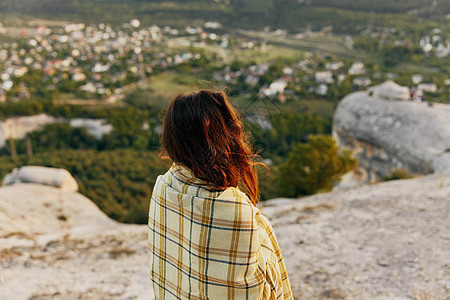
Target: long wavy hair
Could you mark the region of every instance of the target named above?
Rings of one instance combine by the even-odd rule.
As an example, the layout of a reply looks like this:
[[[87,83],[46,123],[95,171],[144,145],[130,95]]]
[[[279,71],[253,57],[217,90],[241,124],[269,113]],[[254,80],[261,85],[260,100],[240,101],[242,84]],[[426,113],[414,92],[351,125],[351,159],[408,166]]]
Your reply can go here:
[[[202,90],[196,93],[186,94],[180,94],[173,99],[168,108],[165,115],[162,138],[162,145],[161,158],[169,158],[174,162],[188,167],[193,173],[195,177],[212,185],[219,190],[229,187],[237,187],[240,182],[244,185],[253,204],[259,203],[258,178],[255,165],[263,163],[255,161],[256,156],[253,152],[248,139],[248,135],[244,130],[237,111],[233,108],[224,92],[218,92],[210,90]]]

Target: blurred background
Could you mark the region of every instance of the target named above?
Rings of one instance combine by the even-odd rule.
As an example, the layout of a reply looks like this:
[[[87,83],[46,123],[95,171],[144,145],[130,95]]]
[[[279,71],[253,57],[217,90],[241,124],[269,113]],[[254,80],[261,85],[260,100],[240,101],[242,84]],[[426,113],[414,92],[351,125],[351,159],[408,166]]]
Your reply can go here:
[[[333,117],[341,100],[350,93],[365,90],[391,80],[400,86],[387,86],[387,93],[400,93],[403,100],[430,103],[448,103],[450,96],[449,63],[450,43],[450,1],[410,0],[406,1],[262,0],[145,1],[137,0],[115,1],[93,0],[1,0],[0,5],[0,178],[22,164],[65,168],[77,179],[81,193],[89,197],[110,217],[121,222],[145,223],[151,189],[158,174],[162,174],[171,164],[159,159],[158,152],[164,108],[176,94],[202,88],[226,88],[234,105],[238,108],[256,150],[271,169],[271,173],[261,172],[261,200],[284,196],[295,197],[333,189],[342,175],[358,166],[358,154],[342,150],[343,136],[336,131],[332,140]],[[432,172],[426,163],[416,166],[395,162],[386,167],[367,171],[358,181],[369,182]],[[345,145],[354,152],[365,145],[379,151],[388,148],[368,136],[365,140],[346,130],[347,135],[355,138]],[[291,178],[293,169],[303,169],[298,178]],[[359,166],[364,162],[364,157],[359,157]],[[357,141],[365,143],[358,148]]]

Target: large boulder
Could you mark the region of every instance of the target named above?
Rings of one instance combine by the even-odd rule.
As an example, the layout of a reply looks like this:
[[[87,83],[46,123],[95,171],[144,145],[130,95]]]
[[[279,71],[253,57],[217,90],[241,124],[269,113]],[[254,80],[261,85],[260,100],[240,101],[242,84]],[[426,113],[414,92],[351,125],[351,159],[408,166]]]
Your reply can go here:
[[[78,185],[76,181],[68,171],[64,169],[52,168],[37,166],[23,166],[15,169],[10,173],[5,176],[2,182],[2,185],[10,185],[16,183],[33,183],[55,187],[57,187],[63,190],[68,191],[76,192],[78,189]]]
[[[17,183],[17,184],[0,187],[0,237],[8,233],[21,232],[25,234],[56,234],[68,229],[79,228],[87,228],[90,230],[97,226],[114,224],[115,222],[108,218],[91,200],[80,194],[69,191],[65,191],[57,188],[33,183]]]
[[[369,88],[369,92],[375,96],[381,98],[389,100],[409,100],[410,96],[409,88],[401,86],[392,81],[387,81],[382,84]]]
[[[333,135],[341,147],[351,148],[359,158],[360,166],[367,176],[361,176],[367,180],[372,181],[391,172],[395,168],[402,168],[417,174],[424,174],[432,172],[442,172],[450,169],[450,105],[435,103],[432,106],[428,104],[409,101],[393,101],[388,99],[400,100],[401,88],[396,87],[390,99],[388,88],[394,86],[393,84],[384,84],[383,86],[373,89],[369,92],[355,92],[345,97],[339,104],[335,113],[333,124]]]

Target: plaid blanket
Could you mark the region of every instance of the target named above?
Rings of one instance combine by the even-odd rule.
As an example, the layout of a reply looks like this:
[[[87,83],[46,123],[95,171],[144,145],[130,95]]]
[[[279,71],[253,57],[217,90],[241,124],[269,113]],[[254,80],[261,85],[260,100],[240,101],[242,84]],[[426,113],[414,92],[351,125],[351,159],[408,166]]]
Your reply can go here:
[[[292,294],[284,262],[273,230],[269,222],[251,202],[247,196],[237,188],[231,187],[221,191],[215,191],[203,182],[195,178],[188,168],[175,164],[163,175],[158,176],[150,202],[149,221],[150,272],[156,299],[292,299]]]

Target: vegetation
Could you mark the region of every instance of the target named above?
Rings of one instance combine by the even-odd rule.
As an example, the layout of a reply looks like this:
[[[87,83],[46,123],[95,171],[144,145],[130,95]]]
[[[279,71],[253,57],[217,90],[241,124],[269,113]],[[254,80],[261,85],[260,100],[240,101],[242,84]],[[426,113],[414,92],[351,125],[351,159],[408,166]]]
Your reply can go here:
[[[96,203],[102,211],[112,218],[122,222],[143,224],[147,222],[148,206],[152,189],[158,175],[165,173],[170,166],[170,162],[161,160],[156,152],[150,151],[122,150],[103,151],[87,150],[61,150],[48,153],[43,153],[31,156],[20,155],[15,159],[6,156],[0,157],[0,178],[2,178],[14,168],[24,165],[37,165],[67,169],[75,178],[79,184],[80,192],[88,197]]]
[[[283,113],[274,114],[269,117],[272,128],[263,130],[256,125],[248,125],[251,129],[251,133],[255,140],[254,144],[257,149],[263,152],[266,156],[273,157],[273,156],[286,157],[294,147],[296,145],[301,142],[306,142],[309,134],[327,134],[331,133],[331,121],[318,116],[307,113],[294,114],[290,112],[281,112]]]
[[[382,178],[383,181],[397,180],[402,179],[407,179],[415,177],[406,169],[402,168],[393,168],[390,173]]]
[[[335,141],[329,136],[320,135],[310,136],[308,143],[302,144],[298,144],[289,155],[286,161],[280,167],[279,171],[278,184],[281,194],[290,197],[297,197],[300,195],[309,195],[321,191],[328,191],[332,189],[334,183],[338,181],[342,175],[351,170],[357,165],[357,160],[353,158],[350,151],[344,151],[340,153]]]

